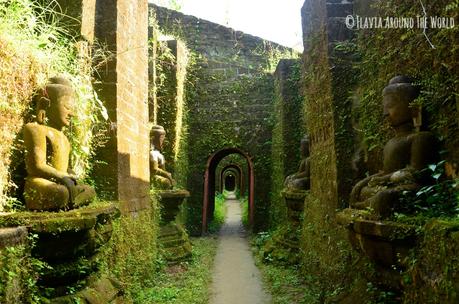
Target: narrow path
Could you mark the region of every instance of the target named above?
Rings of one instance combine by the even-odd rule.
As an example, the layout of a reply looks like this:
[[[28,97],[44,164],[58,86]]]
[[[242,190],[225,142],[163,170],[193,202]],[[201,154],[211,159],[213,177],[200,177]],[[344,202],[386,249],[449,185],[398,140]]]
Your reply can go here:
[[[220,239],[215,260],[210,304],[263,304],[272,302],[269,294],[263,290],[260,273],[256,267],[246,237],[246,232],[241,221],[241,210],[239,201],[234,197],[228,197],[226,202],[227,206],[227,216],[225,222],[220,231],[219,236]]]

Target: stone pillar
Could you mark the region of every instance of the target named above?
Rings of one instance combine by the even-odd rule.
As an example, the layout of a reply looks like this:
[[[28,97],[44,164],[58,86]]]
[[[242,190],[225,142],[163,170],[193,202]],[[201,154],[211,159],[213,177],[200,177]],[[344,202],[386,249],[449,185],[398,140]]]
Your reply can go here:
[[[281,59],[274,74],[275,88],[275,92],[279,99],[279,106],[281,125],[282,151],[282,156],[285,160],[283,166],[283,177],[291,174],[297,171],[300,158],[300,141],[303,136],[305,131],[302,112],[302,99],[299,80],[300,66],[299,60],[291,59]]]
[[[98,196],[104,199],[117,200],[121,201],[122,211],[127,212],[143,209],[149,207],[149,141],[147,96],[148,92],[148,4],[146,0],[58,0],[63,12],[70,17],[62,21],[70,25],[76,35],[81,35],[88,43],[92,43],[95,39],[111,53],[105,62],[92,62],[99,67],[97,74],[98,80],[94,86],[100,98],[107,109],[110,121],[108,138],[105,146],[96,152],[93,176],[95,177]],[[80,44],[81,52],[88,53],[90,49]]]
[[[95,31],[95,36],[100,43],[105,44],[112,53],[107,63],[99,69],[100,82],[97,86],[99,96],[108,110],[110,121],[110,133],[107,145],[98,151],[96,159],[103,162],[96,165],[94,172],[99,192],[103,194],[103,198],[120,200],[123,213],[149,208],[149,141],[147,96],[148,92],[148,8],[147,1],[121,0],[98,0],[96,4]]]
[[[157,122],[153,119],[153,123],[158,124],[164,127],[167,133],[167,139],[164,144],[164,153],[168,169],[172,174],[174,173],[175,163],[179,152],[184,110],[184,91],[187,61],[187,53],[186,48],[183,42],[175,40],[169,40],[167,45],[173,57],[168,60],[168,62],[163,62],[162,71],[165,77],[162,85],[156,96],[157,106],[153,108],[150,105],[150,112],[155,111],[153,118],[157,118]]]
[[[346,16],[353,13],[353,1],[344,2],[331,0],[324,1],[306,0],[302,9],[302,15],[304,46],[304,61],[306,105],[306,118],[311,140],[311,156],[316,157],[316,161],[312,161],[311,176],[311,191],[324,199],[327,203],[330,211],[347,206],[348,197],[352,186],[352,180],[353,134],[351,118],[351,105],[350,92],[353,82],[351,54],[335,47],[339,44],[345,43],[352,38],[353,33],[345,25]],[[312,119],[308,121],[308,114]]]
[[[305,118],[310,138],[310,168],[311,190],[305,201],[301,245],[304,273],[316,273],[315,282],[324,296],[323,301],[333,303],[345,303],[357,298],[363,299],[367,296],[364,290],[356,288],[353,294],[355,286],[366,286],[366,279],[362,278],[363,266],[352,259],[353,251],[347,240],[347,231],[337,224],[336,211],[347,206],[352,184],[352,162],[354,146],[351,118],[351,97],[349,92],[353,89],[352,58],[345,47],[348,40],[354,34],[345,26],[345,17],[349,14],[353,14],[353,5],[351,1],[326,0],[306,0],[302,9],[302,19],[304,40],[303,75],[305,102]],[[337,290],[347,291],[331,296]]]

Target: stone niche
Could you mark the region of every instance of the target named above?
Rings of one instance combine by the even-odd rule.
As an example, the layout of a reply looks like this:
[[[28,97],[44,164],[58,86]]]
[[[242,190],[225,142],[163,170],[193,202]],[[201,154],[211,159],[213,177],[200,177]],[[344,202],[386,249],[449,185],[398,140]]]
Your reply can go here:
[[[70,211],[52,212],[19,212],[0,215],[0,227],[13,227],[21,226],[26,228],[29,236],[32,236],[33,241],[31,253],[33,257],[45,262],[48,267],[44,267],[40,274],[37,282],[42,291],[46,291],[46,296],[52,299],[51,303],[66,303],[64,299],[72,299],[66,296],[70,287],[80,289],[89,284],[97,287],[102,281],[96,279],[98,267],[98,253],[103,245],[110,240],[112,232],[112,221],[120,215],[119,210],[114,203],[105,202],[91,205]],[[103,299],[107,297],[107,293],[95,296]],[[117,289],[113,296],[122,291],[112,285],[113,289]],[[15,228],[5,228],[10,230]],[[84,289],[83,293],[88,291]]]

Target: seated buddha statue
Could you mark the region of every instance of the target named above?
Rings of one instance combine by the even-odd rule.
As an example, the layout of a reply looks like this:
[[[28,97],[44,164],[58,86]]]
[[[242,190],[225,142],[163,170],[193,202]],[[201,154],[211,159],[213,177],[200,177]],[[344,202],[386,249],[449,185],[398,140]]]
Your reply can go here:
[[[165,158],[161,152],[163,148],[163,144],[165,137],[166,132],[162,126],[156,125],[152,127],[150,135],[151,137],[150,160],[150,171],[151,181],[155,189],[164,189],[162,190],[172,189],[176,182],[172,179],[172,175],[166,169],[165,164],[166,166]]]
[[[285,188],[292,190],[310,190],[310,171],[309,148],[309,140],[306,135],[301,141],[301,157],[302,159],[298,168],[298,172],[286,177],[284,184]]]
[[[437,154],[435,137],[431,132],[418,130],[421,126],[421,112],[419,108],[410,104],[418,97],[418,91],[412,84],[409,78],[402,76],[396,76],[390,80],[388,85],[383,91],[383,113],[388,122],[395,132],[394,137],[389,140],[384,147],[383,154],[383,169],[378,173],[370,176],[360,181],[353,187],[350,198],[350,207],[357,209],[370,209],[376,215],[380,217],[387,217],[395,210],[400,202],[400,195],[406,191],[417,191],[428,179],[424,172],[426,167],[436,161]]]
[[[25,159],[27,174],[24,191],[24,196],[27,209],[47,211],[58,210],[66,210],[89,204],[95,196],[94,188],[81,183],[69,167],[69,157],[71,148],[69,141],[63,132],[63,128],[70,126],[70,120],[73,114],[74,102],[74,94],[70,81],[60,77],[55,77],[50,79],[39,98],[37,104],[37,115],[36,122],[26,124],[24,128]]]

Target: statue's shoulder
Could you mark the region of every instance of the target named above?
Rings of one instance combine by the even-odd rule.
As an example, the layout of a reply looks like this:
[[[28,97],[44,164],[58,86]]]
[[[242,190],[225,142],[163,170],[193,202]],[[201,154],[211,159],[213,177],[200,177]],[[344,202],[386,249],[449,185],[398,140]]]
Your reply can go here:
[[[23,128],[25,134],[29,133],[30,134],[35,134],[40,133],[46,130],[46,126],[39,124],[36,122],[30,122],[32,123],[28,123],[24,126],[24,130]]]
[[[428,131],[421,131],[411,134],[409,137],[412,143],[416,145],[435,145],[437,142],[435,135],[432,132]]]

